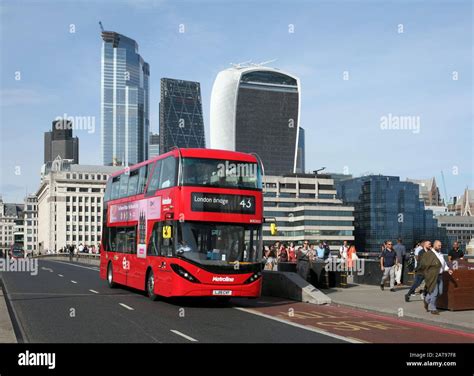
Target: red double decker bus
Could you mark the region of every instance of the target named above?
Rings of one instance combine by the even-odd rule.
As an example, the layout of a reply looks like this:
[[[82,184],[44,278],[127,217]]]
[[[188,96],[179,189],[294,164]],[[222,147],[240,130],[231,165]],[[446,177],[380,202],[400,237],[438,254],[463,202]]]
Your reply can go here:
[[[108,180],[104,200],[104,217],[100,264],[100,277],[106,280],[111,288],[118,284],[145,291],[153,301],[159,296],[214,296],[226,301],[232,297],[259,297],[261,289],[261,268],[263,208],[261,166],[255,156],[243,153],[208,149],[175,149],[158,157],[138,164],[112,175]]]

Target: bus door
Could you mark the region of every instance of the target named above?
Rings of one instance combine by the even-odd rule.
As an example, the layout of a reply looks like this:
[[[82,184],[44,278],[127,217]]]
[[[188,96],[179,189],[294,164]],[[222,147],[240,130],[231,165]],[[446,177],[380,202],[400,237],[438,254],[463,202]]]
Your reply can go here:
[[[133,278],[129,280],[130,271],[134,263],[133,256],[136,251],[136,226],[129,226],[125,227],[117,227],[116,244],[117,251],[114,257],[114,271],[115,275],[114,277],[117,283],[128,285],[133,282]]]
[[[131,250],[129,257],[131,261],[130,268],[127,273],[127,281],[128,285],[137,289],[144,290],[146,286],[145,277],[146,279],[147,261],[147,248],[145,242],[145,235],[146,229],[143,225],[141,226],[135,227],[137,235],[135,239],[135,248]]]
[[[158,287],[162,295],[170,295],[172,291],[173,276],[173,272],[170,265],[171,259],[174,253],[173,248],[174,233],[175,229],[171,221],[159,222],[159,243],[158,252],[159,252],[157,273]]]

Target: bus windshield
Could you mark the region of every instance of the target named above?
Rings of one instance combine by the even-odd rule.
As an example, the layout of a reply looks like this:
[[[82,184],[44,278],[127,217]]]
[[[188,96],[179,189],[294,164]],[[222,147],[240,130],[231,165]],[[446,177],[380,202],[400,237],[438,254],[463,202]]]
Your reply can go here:
[[[188,186],[200,186],[226,188],[247,189],[262,189],[262,181],[259,169],[257,163],[216,159],[183,158],[183,185]]]
[[[215,223],[191,222],[180,222],[178,226],[176,246],[176,255],[204,264],[220,264],[227,265],[234,262],[257,262],[261,259],[259,249],[260,247],[261,231],[258,226],[228,223],[223,224]]]

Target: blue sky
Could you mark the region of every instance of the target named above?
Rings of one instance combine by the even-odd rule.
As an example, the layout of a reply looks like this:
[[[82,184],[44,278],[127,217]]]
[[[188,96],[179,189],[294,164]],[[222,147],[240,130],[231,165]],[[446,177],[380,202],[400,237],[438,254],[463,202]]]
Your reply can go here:
[[[256,62],[278,59],[271,65],[299,76],[302,84],[301,124],[306,130],[306,165],[308,170],[325,166],[329,171],[355,174],[376,173],[414,178],[435,177],[441,187],[441,169],[445,174],[448,196],[459,195],[466,186],[474,187],[472,60],[473,56],[472,1],[434,1],[206,1],[36,1],[4,0],[0,2],[1,35],[0,147],[1,151],[0,193],[6,201],[22,202],[25,192],[35,192],[39,185],[40,168],[43,161],[43,133],[50,129],[52,119],[63,114],[96,117],[96,132],[91,134],[84,130],[75,133],[80,139],[80,163],[100,164],[100,63],[101,43],[99,21],[109,30],[117,31],[137,40],[141,54],[151,67],[151,129],[158,131],[159,84],[161,76],[201,81],[206,138],[209,143],[209,112],[211,88],[217,73],[235,63],[250,60]],[[419,116],[420,132],[381,129],[381,116]],[[349,80],[343,80],[343,71],[349,72]],[[16,71],[21,71],[21,80],[15,80]],[[179,33],[179,24],[184,24],[185,32]],[[294,25],[294,33],[289,33],[289,24]],[[403,33],[398,32],[398,24],[403,24]],[[458,72],[458,80],[453,80],[453,71]],[[70,33],[70,24],[75,26],[75,33]]]

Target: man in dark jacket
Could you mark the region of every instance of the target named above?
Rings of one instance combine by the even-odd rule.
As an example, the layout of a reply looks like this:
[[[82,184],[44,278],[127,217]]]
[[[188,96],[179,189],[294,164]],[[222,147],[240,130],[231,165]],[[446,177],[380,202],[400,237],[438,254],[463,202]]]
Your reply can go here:
[[[415,257],[416,263],[415,274],[415,278],[413,283],[411,287],[405,296],[405,302],[409,302],[411,296],[416,290],[420,286],[424,279],[423,273],[419,270],[420,262],[422,257],[427,251],[431,249],[431,241],[425,241],[421,243],[421,249],[415,249]]]
[[[395,292],[394,286],[395,278],[395,266],[398,264],[396,252],[394,250],[392,246],[392,241],[385,241],[385,249],[381,252],[380,263],[381,270],[383,274],[380,286],[382,291],[384,288],[384,284],[387,277],[390,277],[390,291]]]
[[[432,314],[439,315],[436,305],[437,298],[443,293],[443,274],[446,270],[450,275],[454,272],[449,269],[442,253],[441,252],[441,243],[439,240],[435,240],[433,244],[433,248],[425,253],[421,259],[419,269],[422,272],[424,276],[426,287],[428,293],[424,300],[424,304],[426,311],[428,311]]]

